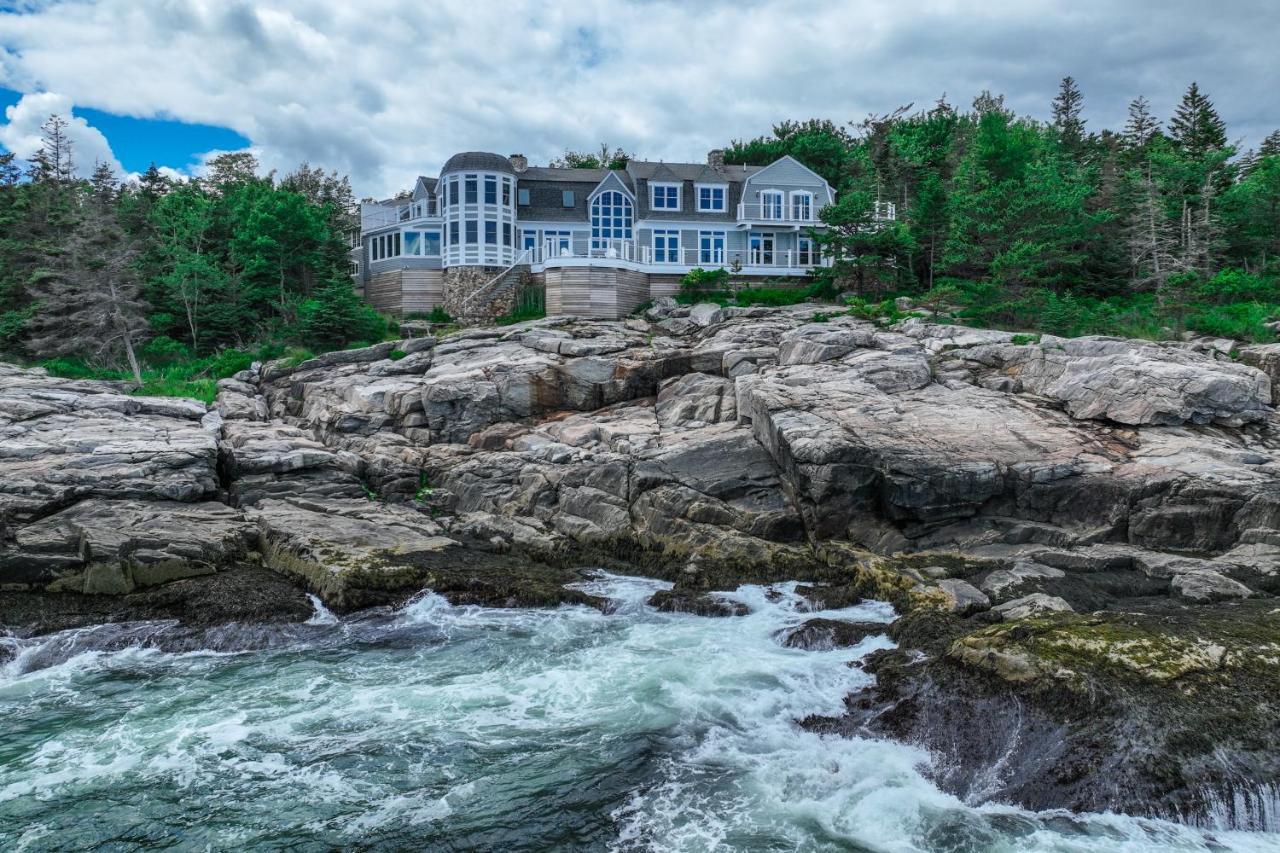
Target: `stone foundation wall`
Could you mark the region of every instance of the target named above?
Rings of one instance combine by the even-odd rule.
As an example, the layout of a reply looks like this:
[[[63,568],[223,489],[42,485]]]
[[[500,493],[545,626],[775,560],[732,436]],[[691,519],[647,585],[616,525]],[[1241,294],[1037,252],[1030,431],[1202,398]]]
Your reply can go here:
[[[455,266],[444,271],[443,302],[444,309],[452,316],[457,317],[461,316],[466,301],[477,291],[502,272],[503,268],[482,266]]]

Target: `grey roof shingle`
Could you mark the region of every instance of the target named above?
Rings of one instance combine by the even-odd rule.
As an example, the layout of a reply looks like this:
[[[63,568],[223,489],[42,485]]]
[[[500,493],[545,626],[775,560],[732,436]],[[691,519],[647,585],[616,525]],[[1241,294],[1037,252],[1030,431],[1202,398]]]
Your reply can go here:
[[[473,151],[455,154],[447,160],[441,171],[442,175],[447,173],[468,170],[478,170],[516,174],[508,158],[494,153]]]

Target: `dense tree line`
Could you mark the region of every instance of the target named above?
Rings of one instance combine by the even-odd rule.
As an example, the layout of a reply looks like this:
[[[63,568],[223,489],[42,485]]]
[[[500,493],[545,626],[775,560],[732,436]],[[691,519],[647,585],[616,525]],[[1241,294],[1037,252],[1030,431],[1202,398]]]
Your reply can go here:
[[[357,299],[348,273],[347,234],[357,225],[354,198],[347,178],[305,164],[282,178],[261,174],[253,155],[242,152],[215,157],[204,178],[173,181],[153,166],[137,180],[122,183],[107,165],[98,164],[89,180],[77,178],[65,120],[54,115],[44,124],[42,148],[24,168],[11,154],[0,155],[0,353],[36,359],[63,359],[97,367],[127,367],[141,383],[139,359],[153,365],[200,358],[231,349],[252,350],[266,342],[297,343],[320,348],[383,337],[386,322]]]
[[[1091,129],[1082,115],[1083,97],[1073,78],[1063,79],[1048,123],[1015,116],[998,96],[983,92],[966,111],[941,101],[926,110],[904,108],[845,127],[823,120],[780,123],[769,137],[734,142],[726,152],[727,163],[764,164],[789,153],[823,175],[838,191],[837,202],[822,214],[831,232],[821,239],[836,265],[826,276],[831,288],[864,294],[947,289],[987,307],[995,320],[1035,324],[1035,311],[1073,311],[1081,322],[1065,324],[1061,331],[1089,331],[1090,314],[1133,306],[1159,315],[1160,322],[1176,326],[1193,314],[1205,325],[1208,308],[1215,308],[1224,332],[1242,332],[1224,317],[1233,312],[1256,338],[1280,298],[1280,130],[1267,137],[1256,151],[1238,151],[1210,99],[1192,83],[1172,116],[1162,123],[1141,96],[1130,104],[1127,124],[1119,130]],[[896,206],[896,220],[876,221],[888,201]]]

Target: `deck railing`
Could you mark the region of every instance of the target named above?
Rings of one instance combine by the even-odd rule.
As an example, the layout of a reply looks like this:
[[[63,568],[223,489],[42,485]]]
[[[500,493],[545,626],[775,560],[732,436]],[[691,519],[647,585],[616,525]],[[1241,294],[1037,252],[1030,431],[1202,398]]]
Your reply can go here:
[[[532,264],[555,263],[560,260],[612,259],[656,266],[720,268],[730,269],[752,267],[761,267],[783,269],[805,269],[828,264],[814,249],[726,248],[658,248],[637,245],[633,240],[609,240],[582,238],[560,238],[529,249]]]

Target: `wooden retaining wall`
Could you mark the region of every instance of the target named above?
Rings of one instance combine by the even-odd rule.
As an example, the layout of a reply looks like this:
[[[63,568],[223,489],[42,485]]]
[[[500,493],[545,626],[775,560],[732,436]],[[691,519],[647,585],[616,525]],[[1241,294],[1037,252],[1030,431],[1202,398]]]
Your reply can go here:
[[[566,267],[549,269],[545,272],[546,292],[546,310],[549,315],[561,314],[608,319],[615,319],[629,315],[638,306],[649,299],[649,275],[640,272],[606,267]]]
[[[364,295],[367,302],[379,312],[399,317],[417,313],[426,313],[443,302],[443,270],[407,269],[385,271],[371,276],[365,287]]]

